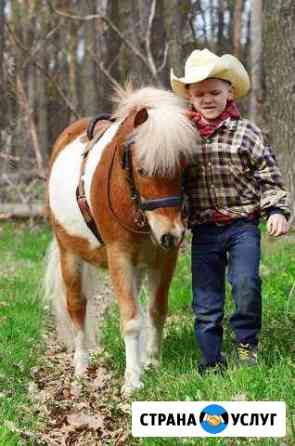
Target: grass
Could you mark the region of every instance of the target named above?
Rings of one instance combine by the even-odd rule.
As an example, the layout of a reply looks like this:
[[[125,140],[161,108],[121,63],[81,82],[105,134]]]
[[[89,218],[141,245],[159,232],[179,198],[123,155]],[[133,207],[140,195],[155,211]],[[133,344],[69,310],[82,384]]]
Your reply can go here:
[[[165,330],[165,337],[163,346],[161,370],[146,373],[144,379],[144,389],[136,394],[132,400],[168,401],[173,400],[205,401],[248,400],[283,400],[287,403],[288,435],[287,440],[275,439],[242,439],[228,440],[224,438],[188,439],[151,438],[134,439],[134,445],[154,446],[195,445],[233,446],[244,445],[278,446],[284,444],[295,445],[294,423],[295,417],[295,369],[294,358],[295,292],[294,288],[295,278],[295,244],[283,239],[272,241],[265,235],[263,241],[262,275],[263,279],[263,327],[260,338],[261,342],[261,350],[259,354],[259,368],[236,368],[233,362],[225,377],[209,376],[203,379],[198,376],[195,369],[199,354],[194,337],[191,307],[190,259],[189,255],[183,255],[178,264],[177,273],[173,281],[170,293],[169,314]],[[105,329],[105,342],[114,367],[122,377],[124,369],[124,351],[119,332],[118,313],[111,311]],[[233,309],[229,288],[227,291],[224,350],[231,359],[232,335],[228,328],[228,317]]]
[[[194,338],[191,308],[190,260],[188,255],[181,256],[170,294],[170,309],[165,331],[161,370],[145,373],[145,388],[134,396],[133,400],[202,400],[217,401],[237,399],[258,400],[285,400],[288,407],[288,439],[237,439],[233,440],[212,438],[202,439],[176,439],[156,438],[134,439],[130,445],[157,446],[192,445],[233,446],[246,445],[273,446],[294,445],[295,369],[294,363],[295,281],[295,244],[283,239],[272,241],[264,236],[262,265],[263,281],[264,321],[261,336],[260,366],[254,369],[238,369],[233,367],[224,378],[213,376],[201,380],[194,371],[199,355]],[[21,444],[20,438],[6,427],[7,420],[19,429],[33,430],[36,423],[29,411],[28,387],[32,368],[42,359],[42,310],[38,296],[43,258],[50,236],[47,228],[30,228],[26,226],[2,225],[0,229],[0,418],[0,446],[13,446]],[[124,368],[124,349],[119,330],[118,314],[116,310],[110,312],[105,325],[104,336],[105,344],[113,369],[122,379]],[[228,328],[225,332],[224,351],[230,354],[232,342],[231,334]],[[230,314],[232,307],[231,300],[227,298],[226,315]],[[293,415],[293,428],[291,421]]]
[[[42,229],[35,229],[27,227],[13,227],[9,225],[0,226],[0,253],[1,257],[0,270],[0,417],[1,421],[0,428],[0,445],[11,446],[21,444],[18,434],[11,432],[6,426],[6,421],[18,429],[31,429],[34,424],[28,409],[28,383],[30,379],[30,371],[37,363],[41,347],[41,321],[42,311],[38,294],[41,274],[42,260],[48,241],[48,233]]]

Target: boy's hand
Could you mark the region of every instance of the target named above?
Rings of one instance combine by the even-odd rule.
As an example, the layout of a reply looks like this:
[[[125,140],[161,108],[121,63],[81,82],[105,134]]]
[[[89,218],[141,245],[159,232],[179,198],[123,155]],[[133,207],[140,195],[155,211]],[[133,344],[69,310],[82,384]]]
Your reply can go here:
[[[276,237],[287,233],[289,228],[289,226],[287,220],[284,215],[280,214],[273,214],[268,218],[267,223],[267,230],[269,234]]]

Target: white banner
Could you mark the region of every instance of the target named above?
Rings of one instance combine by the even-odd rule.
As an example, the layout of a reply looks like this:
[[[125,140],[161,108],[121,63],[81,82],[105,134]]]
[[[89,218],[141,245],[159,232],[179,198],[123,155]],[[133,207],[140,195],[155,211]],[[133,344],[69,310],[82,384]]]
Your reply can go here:
[[[286,406],[284,402],[276,401],[237,401],[231,402],[227,401],[217,402],[204,401],[192,402],[170,401],[160,402],[143,401],[132,403],[132,436],[137,437],[282,437],[286,435]]]

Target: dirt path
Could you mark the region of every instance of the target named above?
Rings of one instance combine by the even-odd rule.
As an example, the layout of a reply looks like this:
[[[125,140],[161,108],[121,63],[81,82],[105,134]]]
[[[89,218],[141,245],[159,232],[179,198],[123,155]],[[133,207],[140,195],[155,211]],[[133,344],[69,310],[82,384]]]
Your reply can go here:
[[[42,365],[32,370],[32,381],[29,386],[34,414],[41,420],[40,429],[33,442],[39,445],[43,444],[52,446],[63,445],[69,446],[73,445],[94,446],[128,446],[132,444],[128,423],[128,414],[130,410],[130,403],[122,398],[120,392],[121,381],[111,373],[111,365],[106,360],[104,352],[101,350],[92,355],[91,366],[87,377],[75,382],[70,354],[66,352],[57,339],[54,324],[50,321],[44,335],[46,349]],[[98,322],[102,320],[106,309],[113,298],[106,275],[100,282],[99,297],[100,304],[97,311]]]

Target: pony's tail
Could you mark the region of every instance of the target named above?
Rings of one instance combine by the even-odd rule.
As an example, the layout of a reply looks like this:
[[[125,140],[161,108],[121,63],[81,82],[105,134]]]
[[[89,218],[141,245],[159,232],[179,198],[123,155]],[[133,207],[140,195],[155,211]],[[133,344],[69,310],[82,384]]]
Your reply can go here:
[[[60,251],[55,237],[49,245],[46,257],[46,268],[43,285],[45,301],[52,307],[55,315],[58,336],[71,352],[74,348],[75,330],[68,312],[66,304],[66,289],[61,270]],[[97,304],[95,297],[97,293],[98,275],[97,269],[83,261],[82,263],[81,273],[82,287],[82,291],[87,300],[87,305],[85,325],[86,343],[88,348],[95,348],[97,344],[97,332],[96,334],[97,322],[96,318],[97,310]]]

